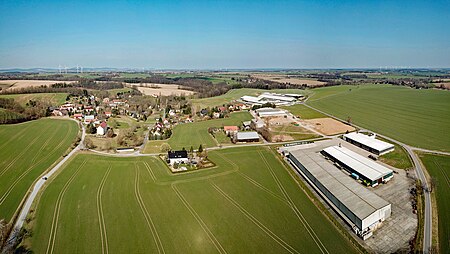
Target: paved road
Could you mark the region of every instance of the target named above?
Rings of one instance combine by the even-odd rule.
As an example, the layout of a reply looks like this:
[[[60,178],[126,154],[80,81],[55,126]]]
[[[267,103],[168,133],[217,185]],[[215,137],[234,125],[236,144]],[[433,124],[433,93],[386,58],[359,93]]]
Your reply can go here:
[[[405,148],[413,162],[415,171],[418,177],[422,183],[425,190],[428,190],[428,183],[426,177],[424,173],[424,169],[417,155],[413,150],[421,151],[439,154],[450,155],[450,153],[443,152],[424,149],[412,147],[389,137],[376,133],[377,135],[400,145]],[[424,221],[424,229],[423,252],[428,253],[431,247],[432,243],[432,213],[431,196],[428,191],[424,191],[425,202]],[[334,118],[343,122],[347,122],[345,121],[311,106],[306,104],[303,104],[306,106],[330,117]],[[365,129],[361,127],[353,124],[352,124],[351,125],[360,129]]]
[[[8,245],[14,244],[16,238],[19,231],[22,227],[25,220],[28,214],[32,204],[34,201],[38,193],[45,183],[44,177],[49,178],[56,172],[60,169],[63,164],[74,154],[81,149],[84,149],[85,127],[81,124],[82,128],[82,135],[81,140],[78,146],[76,147],[56,165],[47,173],[42,177],[38,179],[32,188],[32,192],[28,196],[22,208],[11,233],[10,237],[8,238],[7,245],[4,249],[5,253],[9,246]]]

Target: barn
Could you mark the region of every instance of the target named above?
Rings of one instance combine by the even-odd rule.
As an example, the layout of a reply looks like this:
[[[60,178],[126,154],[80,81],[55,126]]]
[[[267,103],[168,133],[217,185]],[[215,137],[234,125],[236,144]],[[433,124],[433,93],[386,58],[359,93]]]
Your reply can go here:
[[[343,139],[348,142],[353,144],[366,150],[377,155],[381,155],[394,151],[395,146],[392,144],[376,139],[376,135],[369,136],[361,133],[352,132],[354,133],[350,133],[343,135]]]

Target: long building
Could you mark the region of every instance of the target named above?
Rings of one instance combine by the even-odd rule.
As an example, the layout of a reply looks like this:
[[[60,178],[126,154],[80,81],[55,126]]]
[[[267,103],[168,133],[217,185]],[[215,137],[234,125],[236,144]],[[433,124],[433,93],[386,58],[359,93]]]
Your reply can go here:
[[[355,177],[359,179],[360,178],[367,183],[373,187],[381,183],[385,183],[390,180],[393,176],[393,170],[379,164],[374,161],[352,151],[344,147],[336,146],[330,146],[332,147],[325,148],[322,153],[337,163],[352,174]]]
[[[265,107],[267,108],[263,108],[257,109],[255,110],[258,115],[263,118],[264,117],[274,117],[285,116],[287,115],[285,111],[281,109],[272,108],[268,107],[269,108]]]
[[[391,204],[386,201],[351,178],[328,161],[319,153],[315,152],[306,152],[303,150],[290,151],[288,157],[290,162],[299,173],[303,175],[312,186],[337,213],[350,225],[354,232],[364,240],[370,237],[373,233],[381,224],[386,219],[391,216]]]
[[[379,155],[381,155],[394,151],[395,146],[392,144],[379,140],[375,138],[375,135],[371,136],[370,136],[360,133],[352,132],[354,133],[350,133],[343,135],[343,139],[350,143],[369,151],[370,152]]]
[[[251,96],[242,96],[241,99],[244,102],[248,104],[257,105],[261,105],[267,103],[272,103],[276,105],[288,105],[293,103],[297,101],[297,97],[293,97],[292,95],[287,96],[287,95],[271,93],[263,93],[257,97]]]

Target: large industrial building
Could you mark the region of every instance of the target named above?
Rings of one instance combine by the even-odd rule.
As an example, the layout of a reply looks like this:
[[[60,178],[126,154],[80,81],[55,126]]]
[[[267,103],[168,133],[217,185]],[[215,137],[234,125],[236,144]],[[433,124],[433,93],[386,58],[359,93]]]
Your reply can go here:
[[[393,176],[393,170],[379,164],[374,161],[352,151],[344,147],[336,146],[332,146],[324,149],[322,153],[331,159],[350,173],[356,178],[365,181],[369,185],[374,187],[381,183],[384,183],[390,180]]]
[[[267,103],[271,103],[277,105],[288,105],[293,103],[297,101],[298,95],[296,96],[291,95],[291,94],[287,95],[271,93],[263,93],[257,97],[251,96],[242,96],[241,99],[244,102],[248,104],[255,105],[261,105]]]
[[[350,133],[343,135],[343,139],[350,143],[369,151],[370,152],[379,155],[381,155],[394,151],[395,146],[392,144],[379,140],[375,138],[375,135],[371,136],[370,136],[360,133],[352,132],[354,133]]]
[[[288,157],[290,162],[294,167],[311,185],[324,199],[351,227],[358,236],[365,240],[371,236],[374,230],[380,226],[383,221],[391,216],[391,204],[386,201],[357,182],[351,178],[328,161],[319,153],[315,152],[300,150],[289,151]]]
[[[261,118],[268,117],[276,117],[285,116],[287,115],[285,111],[281,109],[273,108],[267,107],[269,108],[264,108],[256,109],[255,111]]]

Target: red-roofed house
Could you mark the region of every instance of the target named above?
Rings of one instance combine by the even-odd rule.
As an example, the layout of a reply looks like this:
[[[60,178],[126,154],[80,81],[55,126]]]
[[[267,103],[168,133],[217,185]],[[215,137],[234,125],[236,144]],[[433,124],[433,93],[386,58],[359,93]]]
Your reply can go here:
[[[224,126],[224,131],[227,135],[229,134],[233,134],[238,131],[239,131],[239,127],[237,126]]]
[[[82,114],[74,114],[73,117],[78,120],[82,120],[83,116]]]
[[[107,117],[111,117],[112,113],[108,111],[109,112],[105,112],[105,114]]]

